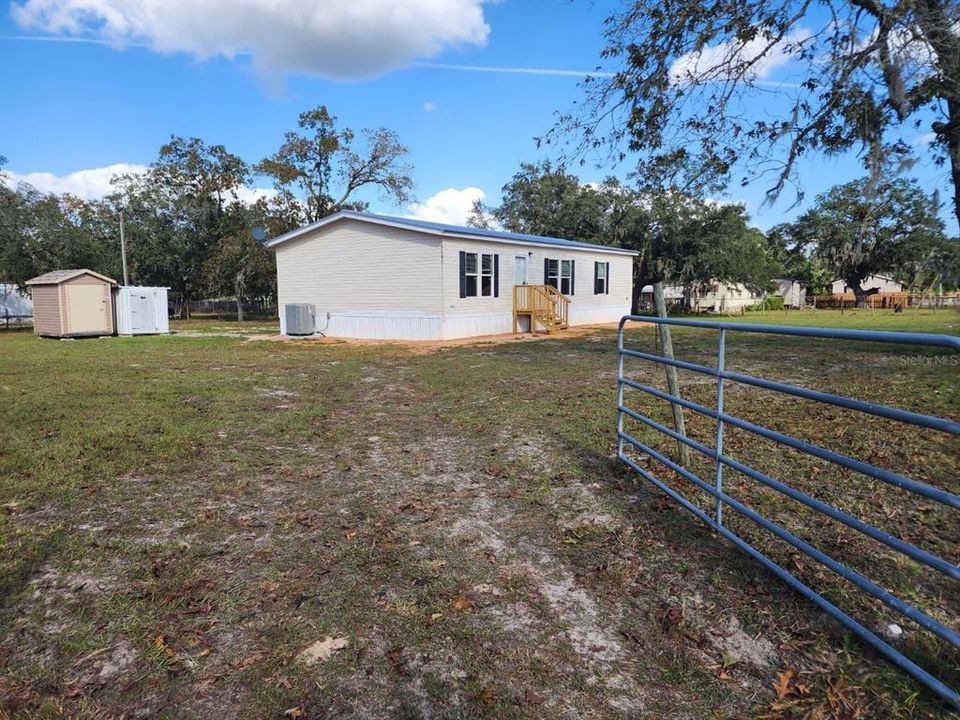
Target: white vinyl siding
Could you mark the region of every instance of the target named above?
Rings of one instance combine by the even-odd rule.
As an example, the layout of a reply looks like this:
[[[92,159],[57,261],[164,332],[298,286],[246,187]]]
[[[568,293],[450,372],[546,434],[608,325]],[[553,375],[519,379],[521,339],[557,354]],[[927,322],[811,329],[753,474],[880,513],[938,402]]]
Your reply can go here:
[[[310,303],[315,306],[318,329],[331,336],[389,339],[442,339],[511,332],[515,257],[525,256],[527,283],[542,284],[545,258],[557,259],[560,273],[566,264],[577,287],[570,306],[570,324],[614,322],[630,310],[633,256],[508,242],[440,237],[427,233],[345,218],[276,245],[278,297],[282,325],[285,304]],[[610,262],[610,294],[592,295],[592,270],[596,261]],[[476,258],[469,261],[469,274],[476,286],[475,294],[467,296],[460,262],[467,268],[467,254]]]
[[[321,328],[323,313],[365,310],[390,312],[441,314],[441,287],[440,239],[420,233],[352,220],[343,220],[277,246],[278,302],[281,308],[288,303],[314,303]]]
[[[444,313],[445,337],[462,337],[474,334],[488,334],[512,331],[512,317],[514,258],[518,255],[526,256],[527,283],[545,284],[543,273],[545,259],[576,261],[576,293],[571,297],[570,324],[613,322],[630,311],[633,256],[608,253],[534,246],[528,244],[447,238],[443,243]],[[460,252],[499,254],[499,297],[459,297],[459,256]],[[593,268],[596,261],[610,263],[609,294],[595,295],[591,292],[593,281]]]

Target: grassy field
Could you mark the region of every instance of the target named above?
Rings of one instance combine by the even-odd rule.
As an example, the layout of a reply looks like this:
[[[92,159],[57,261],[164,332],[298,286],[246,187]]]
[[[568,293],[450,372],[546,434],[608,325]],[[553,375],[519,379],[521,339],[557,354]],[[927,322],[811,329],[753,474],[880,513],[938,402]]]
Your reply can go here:
[[[176,336],[55,342],[23,332],[0,333],[0,418],[0,717],[474,718],[608,717],[935,718],[947,712],[933,697],[852,640],[821,613],[615,462],[615,334],[610,328],[537,341],[448,347],[269,341],[273,323],[175,322]],[[942,361],[943,351],[738,335],[728,341],[728,368],[957,418],[960,366]],[[727,390],[727,411],[951,490],[960,492],[960,448],[956,440],[731,384]],[[956,517],[890,488],[731,430],[728,453],[957,563],[960,539]],[[730,472],[729,491],[948,624],[956,624],[960,597],[951,583]],[[730,525],[873,628],[895,620],[906,629],[902,647],[956,687],[959,657],[806,559],[728,512]],[[957,313],[814,312],[751,314],[734,320],[959,333]],[[679,328],[673,335],[678,357],[711,363],[715,334]],[[715,390],[704,378],[681,372],[685,396],[710,405]],[[668,407],[631,392],[628,404],[668,423]],[[662,388],[663,371],[635,360],[630,375]],[[713,424],[688,414],[689,434],[709,444]],[[629,330],[631,346],[653,348],[650,328]],[[633,424],[630,430],[668,454],[675,448]],[[712,479],[711,465],[694,460],[699,475]]]

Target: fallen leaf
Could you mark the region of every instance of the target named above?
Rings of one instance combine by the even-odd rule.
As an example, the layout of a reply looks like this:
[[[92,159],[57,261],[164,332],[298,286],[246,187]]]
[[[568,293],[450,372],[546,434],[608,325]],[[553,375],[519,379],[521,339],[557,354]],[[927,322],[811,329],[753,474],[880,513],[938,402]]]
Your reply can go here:
[[[682,621],[683,617],[682,609],[678,606],[673,606],[669,608],[665,618],[665,623],[668,625],[677,625]]]
[[[166,656],[171,658],[174,654],[174,652],[167,644],[165,636],[161,634],[155,637],[154,645],[156,650]]]
[[[304,712],[302,707],[295,707],[288,709],[284,712],[284,716],[292,720],[296,720],[304,716]]]
[[[536,705],[540,704],[544,702],[544,698],[531,689],[526,689],[524,697],[525,702],[529,704]]]
[[[788,669],[788,670],[778,674],[778,680],[772,683],[778,699],[784,699],[790,692],[789,684],[794,674],[793,670]]]
[[[470,600],[464,597],[460,597],[453,603],[453,607],[458,610],[464,611],[468,611],[473,609],[473,605]]]
[[[328,635],[324,640],[318,641],[308,647],[297,656],[305,665],[312,665],[330,658],[334,652],[341,650],[347,647],[349,643],[347,639],[342,637],[336,638]]]
[[[230,664],[231,668],[236,669],[241,669],[249,666],[255,663],[268,654],[264,651],[258,651],[240,660]]]
[[[493,703],[495,699],[495,692],[493,687],[490,686],[484,689],[480,695],[480,699],[484,704],[489,705]]]
[[[406,661],[403,657],[403,647],[395,647],[387,652],[386,656],[391,665],[396,672],[401,675],[407,675],[406,665]]]

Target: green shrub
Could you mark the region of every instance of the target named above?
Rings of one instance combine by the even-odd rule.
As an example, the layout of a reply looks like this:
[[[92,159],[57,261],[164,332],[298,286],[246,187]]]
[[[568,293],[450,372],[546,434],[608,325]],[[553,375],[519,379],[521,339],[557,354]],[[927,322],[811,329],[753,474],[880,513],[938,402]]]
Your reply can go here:
[[[746,307],[745,311],[750,312],[777,310],[784,310],[784,298],[780,296],[772,296],[766,298],[761,303],[757,303]]]

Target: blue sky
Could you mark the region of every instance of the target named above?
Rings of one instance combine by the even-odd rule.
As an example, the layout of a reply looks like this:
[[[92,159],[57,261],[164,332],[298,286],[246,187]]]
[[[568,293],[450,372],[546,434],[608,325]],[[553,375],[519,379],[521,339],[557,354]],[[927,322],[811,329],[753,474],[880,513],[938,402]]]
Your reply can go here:
[[[370,195],[372,210],[397,214],[416,213],[456,222],[478,187],[492,204],[521,162],[548,157],[532,140],[552,128],[556,112],[568,110],[581,96],[579,76],[526,72],[488,72],[437,67],[451,65],[506,69],[591,70],[600,62],[603,20],[616,3],[507,1],[499,3],[451,2],[368,3],[358,18],[355,3],[331,1],[323,18],[299,15],[268,22],[233,5],[235,16],[202,17],[219,5],[215,0],[193,5],[167,0],[164,13],[131,17],[118,27],[75,13],[76,0],[17,0],[0,14],[0,91],[5,110],[0,117],[0,154],[7,156],[10,174],[31,178],[43,189],[79,188],[95,195],[104,174],[70,175],[120,163],[146,166],[169,135],[198,136],[210,143],[220,143],[252,163],[273,152],[302,110],[324,103],[344,124],[353,128],[384,126],[393,129],[409,148],[420,208],[396,208]],[[733,187],[726,198],[745,201],[755,223],[763,229],[796,215],[821,190],[861,174],[857,161],[851,157],[805,160],[800,173],[809,201],[792,210],[790,190],[773,208],[761,208],[764,186]],[[939,188],[944,201],[952,196],[944,170],[922,161],[913,171],[927,190]],[[580,169],[583,181],[600,180],[609,170]],[[85,7],[115,9],[118,0],[87,0]],[[70,37],[99,42],[67,42]],[[221,53],[240,50],[232,59]]]

